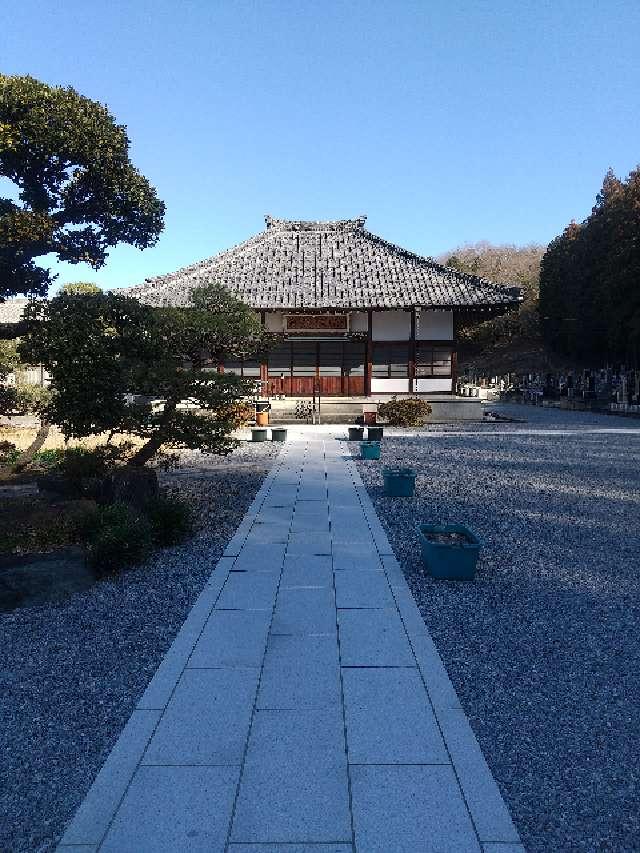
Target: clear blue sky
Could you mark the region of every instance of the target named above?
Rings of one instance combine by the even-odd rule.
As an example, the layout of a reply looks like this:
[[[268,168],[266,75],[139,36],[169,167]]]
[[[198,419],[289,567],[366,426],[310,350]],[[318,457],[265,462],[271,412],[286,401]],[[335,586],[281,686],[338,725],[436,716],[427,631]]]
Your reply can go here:
[[[572,219],[587,216],[608,166],[623,177],[640,162],[640,0],[393,0],[221,2],[214,0],[19,0],[1,0],[0,69],[8,74],[28,74],[52,84],[73,85],[80,93],[107,104],[118,121],[128,126],[134,162],[156,187],[167,206],[166,227],[157,246],[142,252],[125,246],[112,251],[108,265],[97,273],[84,266],[59,265],[60,281],[88,279],[107,287],[128,285],[209,256],[262,230],[266,213],[285,218],[331,219],[367,214],[371,231],[419,253],[435,255],[463,242],[546,243]]]

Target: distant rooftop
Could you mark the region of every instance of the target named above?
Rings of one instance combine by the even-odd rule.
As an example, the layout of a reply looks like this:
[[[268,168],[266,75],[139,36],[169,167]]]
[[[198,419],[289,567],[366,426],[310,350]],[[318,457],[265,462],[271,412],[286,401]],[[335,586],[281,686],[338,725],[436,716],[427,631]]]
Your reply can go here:
[[[0,303],[0,324],[15,324],[21,321],[26,307],[30,300],[20,297],[12,298]]]
[[[390,243],[365,229],[366,216],[348,220],[326,221],[286,220],[265,216],[266,229],[244,242],[212,257],[168,274],[148,279],[142,284],[127,291],[151,305],[188,305],[192,289],[211,283],[220,283],[252,308],[270,310],[401,308],[416,306],[431,308],[488,308],[503,310],[521,301],[519,289],[501,287],[484,279],[449,268]]]

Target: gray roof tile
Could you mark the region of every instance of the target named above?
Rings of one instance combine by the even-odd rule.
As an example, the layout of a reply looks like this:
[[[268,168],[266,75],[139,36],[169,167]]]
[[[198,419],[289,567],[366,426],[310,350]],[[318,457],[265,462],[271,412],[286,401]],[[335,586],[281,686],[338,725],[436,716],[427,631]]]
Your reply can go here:
[[[487,307],[502,309],[520,302],[519,289],[501,287],[476,276],[465,274],[403,249],[364,229],[365,216],[350,220],[322,222],[281,220],[267,216],[265,230],[244,242],[210,258],[183,268],[173,273],[148,279],[141,285],[129,289],[128,293],[152,305],[188,305],[191,289],[211,283],[223,284],[242,301],[257,309],[322,309],[430,307]]]

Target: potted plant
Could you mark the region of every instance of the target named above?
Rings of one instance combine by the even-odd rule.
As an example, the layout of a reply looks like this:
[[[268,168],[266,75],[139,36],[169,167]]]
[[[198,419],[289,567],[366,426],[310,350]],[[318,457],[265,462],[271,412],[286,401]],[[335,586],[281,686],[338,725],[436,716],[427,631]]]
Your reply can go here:
[[[384,494],[392,497],[412,497],[415,489],[416,472],[414,469],[403,467],[385,467],[383,470]]]
[[[369,425],[367,429],[367,437],[369,441],[380,441],[383,437],[383,427],[378,425],[376,426]]]
[[[361,458],[371,460],[376,460],[380,458],[380,446],[379,442],[363,441],[360,445]]]
[[[462,524],[451,524],[441,525],[419,524],[418,529],[423,561],[430,575],[436,578],[454,580],[470,580],[474,578],[481,545],[479,538]]]
[[[272,441],[279,442],[285,442],[287,438],[287,428],[278,428],[272,427],[271,432],[271,437]]]

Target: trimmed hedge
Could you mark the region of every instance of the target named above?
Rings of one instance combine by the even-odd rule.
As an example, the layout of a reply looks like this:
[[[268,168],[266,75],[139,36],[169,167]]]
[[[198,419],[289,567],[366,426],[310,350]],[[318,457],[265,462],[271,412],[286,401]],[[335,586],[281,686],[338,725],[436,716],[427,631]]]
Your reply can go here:
[[[383,419],[387,421],[389,425],[403,427],[419,427],[424,425],[424,420],[431,414],[432,409],[428,402],[420,398],[404,398],[398,399],[394,396],[390,401],[378,405],[377,414]]]

